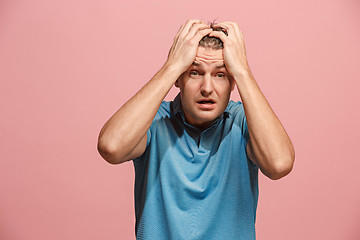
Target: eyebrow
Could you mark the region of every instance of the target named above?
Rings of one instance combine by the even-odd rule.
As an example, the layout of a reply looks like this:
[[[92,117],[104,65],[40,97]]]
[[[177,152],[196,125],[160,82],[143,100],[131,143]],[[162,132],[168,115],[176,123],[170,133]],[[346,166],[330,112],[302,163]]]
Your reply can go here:
[[[192,65],[200,67],[198,66],[201,66],[201,64],[197,62],[194,61],[192,64]],[[226,67],[225,66],[225,64],[222,64],[215,67],[218,69]]]

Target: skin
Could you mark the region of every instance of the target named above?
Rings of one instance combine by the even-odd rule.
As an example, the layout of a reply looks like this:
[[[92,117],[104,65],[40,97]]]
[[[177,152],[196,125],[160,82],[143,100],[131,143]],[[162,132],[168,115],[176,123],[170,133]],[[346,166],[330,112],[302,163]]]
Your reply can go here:
[[[243,103],[249,131],[250,139],[247,145],[247,153],[250,159],[257,164],[262,172],[269,178],[274,180],[279,179],[287,175],[292,169],[295,158],[295,152],[290,139],[280,121],[277,117],[257,84],[248,64],[246,54],[243,34],[237,23],[231,22],[222,22],[215,25],[227,29],[228,36],[219,31],[213,31],[208,35],[220,38],[224,44],[223,54],[224,62],[229,73],[235,81],[237,87]]]
[[[150,126],[163,99],[179,77],[183,73],[191,66],[196,56],[199,41],[206,35],[212,31],[207,24],[202,21],[195,19],[191,19],[183,24],[174,38],[174,41],[170,49],[167,60],[160,70],[156,73],[152,79],[130,99],[105,123],[100,132],[98,140],[98,150],[101,156],[107,161],[112,164],[119,164],[130,160],[139,156],[145,151],[147,138],[146,133]]]
[[[102,157],[110,163],[117,164],[130,160],[140,155],[145,151],[147,138],[146,133],[150,126],[161,103],[170,89],[174,85],[180,88],[182,104],[185,116],[187,122],[202,129],[206,128],[210,124],[223,112],[229,100],[230,94],[236,84],[243,103],[250,137],[246,149],[248,157],[257,165],[263,173],[271,179],[280,179],[291,171],[295,157],[294,149],[288,135],[258,86],[250,70],[247,60],[243,35],[236,23],[230,22],[222,22],[216,26],[227,29],[228,37],[223,32],[213,31],[203,22],[199,20],[188,20],[179,30],[170,49],[167,61],[164,65],[146,85],[127,102],[109,119],[100,131],[98,143],[98,150]],[[220,38],[224,44],[224,49],[214,51],[197,46],[201,38],[207,34]],[[214,103],[198,103],[204,99],[212,99]],[[226,74],[226,79],[219,78],[219,71]],[[224,68],[217,70],[215,66],[224,63]],[[195,70],[194,61],[199,64]]]
[[[199,47],[193,64],[189,68],[175,83],[176,87],[180,88],[180,93],[182,105],[186,121],[190,124],[199,128],[200,129],[204,129],[208,126],[218,117],[223,113],[229,101],[231,91],[234,89],[234,81],[230,79],[224,64],[222,50],[216,50],[209,48]],[[211,103],[201,103],[205,100],[211,101]]]

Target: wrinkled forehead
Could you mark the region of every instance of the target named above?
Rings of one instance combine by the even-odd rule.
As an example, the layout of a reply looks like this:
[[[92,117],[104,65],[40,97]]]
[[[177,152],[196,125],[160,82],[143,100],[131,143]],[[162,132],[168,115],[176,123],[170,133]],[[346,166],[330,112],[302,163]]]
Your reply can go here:
[[[200,66],[205,65],[219,65],[223,64],[223,53],[222,49],[215,50],[215,49],[200,47],[198,47],[197,53],[194,62],[195,64]]]

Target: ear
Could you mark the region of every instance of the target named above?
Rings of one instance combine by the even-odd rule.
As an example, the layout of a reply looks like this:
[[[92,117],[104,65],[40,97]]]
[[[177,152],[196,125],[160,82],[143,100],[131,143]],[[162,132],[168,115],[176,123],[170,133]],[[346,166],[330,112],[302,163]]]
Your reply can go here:
[[[231,77],[230,80],[231,87],[231,91],[233,91],[235,86],[235,81],[233,77]]]
[[[180,81],[182,80],[180,79],[184,76],[183,75],[185,72],[181,74],[176,81],[174,85],[178,88],[180,88],[179,80]]]

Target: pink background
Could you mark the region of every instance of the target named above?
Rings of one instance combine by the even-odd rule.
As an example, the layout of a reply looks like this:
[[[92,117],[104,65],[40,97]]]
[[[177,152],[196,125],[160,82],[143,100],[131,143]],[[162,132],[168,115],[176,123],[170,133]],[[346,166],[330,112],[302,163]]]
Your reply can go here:
[[[292,140],[296,151],[295,165],[292,173],[279,181],[272,181],[261,175],[259,180],[260,192],[256,226],[258,239],[289,239],[293,240],[314,239],[360,239],[360,186],[359,117],[360,53],[360,4],[357,0],[249,1],[168,1],[98,1],[0,0],[0,133],[0,239],[15,240],[75,239],[79,240],[118,239],[134,239],[134,227],[135,221],[133,195],[134,173],[132,161],[121,165],[110,165],[101,158],[96,149],[98,133],[103,125],[121,105],[152,77],[165,61],[174,36],[187,18],[198,18],[208,21],[237,21],[244,34],[249,64],[258,83]],[[166,99],[171,100],[178,91],[174,88]],[[233,100],[240,99],[234,90]]]

